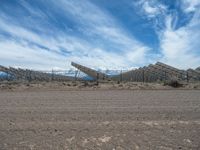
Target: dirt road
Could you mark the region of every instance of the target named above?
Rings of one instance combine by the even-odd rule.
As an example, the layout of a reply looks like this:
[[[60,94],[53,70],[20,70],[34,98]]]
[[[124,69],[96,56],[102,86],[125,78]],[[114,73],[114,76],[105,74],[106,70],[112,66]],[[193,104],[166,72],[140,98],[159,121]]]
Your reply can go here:
[[[161,149],[165,150],[172,149],[200,149],[200,90],[108,90],[97,90],[95,91],[34,91],[18,92],[0,91],[0,150],[9,149],[28,149],[32,150],[37,149],[106,149],[118,150],[123,149],[154,149]]]

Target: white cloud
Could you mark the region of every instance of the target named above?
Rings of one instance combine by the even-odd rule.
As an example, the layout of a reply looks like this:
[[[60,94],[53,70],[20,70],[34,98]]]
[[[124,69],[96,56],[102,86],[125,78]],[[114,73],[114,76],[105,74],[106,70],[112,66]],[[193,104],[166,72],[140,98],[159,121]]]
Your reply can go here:
[[[183,0],[182,3],[182,7],[183,9],[186,13],[190,12],[194,12],[198,7],[199,10],[200,6],[200,1],[198,0]]]
[[[26,18],[22,24],[17,23],[17,18],[1,14],[0,17],[0,30],[9,34],[13,37],[6,39],[2,35],[0,41],[1,64],[9,65],[13,65],[17,64],[23,67],[31,67],[35,69],[39,68],[41,69],[62,68],[66,68],[70,66],[70,61],[75,61],[87,65],[93,64],[92,65],[97,68],[119,68],[123,68],[146,63],[145,58],[149,48],[140,42],[136,40],[133,36],[129,35],[127,31],[123,29],[113,17],[88,1],[80,2],[82,1],[67,0],[69,1],[60,0],[58,1],[48,1],[47,6],[51,9],[58,9],[66,17],[74,18],[74,20],[82,29],[91,34],[91,38],[97,37],[100,40],[101,44],[99,45],[94,42],[89,42],[84,39],[69,33],[53,28],[51,32],[55,31],[54,36],[48,35],[45,31],[51,30],[51,28],[42,24],[41,21],[52,14],[47,15],[41,10],[37,14],[38,7],[36,10],[23,0],[22,3],[23,6],[31,15],[36,16],[41,19],[41,20],[35,20],[30,17],[28,19],[32,24],[27,25],[39,30],[41,33],[34,32],[26,27]],[[105,42],[110,42],[108,43],[118,46],[118,52],[115,52],[114,49],[108,50],[107,46],[101,46]],[[62,56],[62,52],[60,51],[60,47],[66,48],[67,52],[71,53],[67,56]],[[29,41],[47,48],[49,50],[45,50],[35,45],[30,45]]]
[[[177,27],[178,20],[182,18],[178,18],[178,13],[181,13],[176,10],[169,10],[169,8],[160,3],[156,0],[141,0],[137,5],[142,6],[143,13],[142,14],[146,17],[154,20],[155,30],[158,35],[160,43],[160,52],[162,56],[159,60],[176,67],[184,69],[199,67],[200,63],[200,44],[198,39],[200,39],[200,0],[185,0],[181,1],[176,7],[181,7],[186,16],[193,12],[193,15],[188,24]]]
[[[59,10],[66,17],[74,18],[73,21],[80,27],[83,35],[93,40],[86,41],[88,39],[55,28],[51,28],[51,26],[46,26],[46,22],[48,25],[48,17],[54,17],[50,12],[47,14],[42,10],[30,6],[27,2],[23,1],[22,5],[32,16],[36,16],[41,19],[36,20],[31,17],[27,18],[30,22],[28,26],[41,32],[40,33],[34,32],[25,26],[27,20],[25,18],[21,25],[17,19],[6,15],[2,12],[0,16],[0,31],[10,34],[13,37],[7,38],[2,34],[0,34],[0,63],[3,65],[19,66],[36,69],[43,69],[60,68],[65,69],[70,67],[70,62],[74,61],[91,67],[105,69],[124,69],[132,67],[144,65],[155,60],[161,56],[153,56],[149,55],[150,48],[139,41],[133,36],[129,34],[127,30],[122,27],[109,13],[101,9],[88,1],[81,1],[67,0],[69,1],[61,0],[55,1],[52,0],[46,5],[51,9]],[[182,68],[197,67],[200,63],[200,45],[198,39],[200,39],[200,11],[197,10],[199,4],[198,1],[192,0],[193,1],[186,0],[181,4],[186,13],[194,12],[194,15],[188,24],[177,29],[175,28],[178,18],[176,14],[170,15],[167,12],[167,7],[159,3],[155,0],[143,0],[137,5],[142,6],[143,14],[152,19],[155,19],[155,24],[162,24],[163,20],[165,24],[162,29],[157,31],[160,42],[160,52],[163,56],[160,61]],[[39,45],[47,48],[46,50],[36,45]],[[39,21],[45,20],[45,25]],[[62,55],[63,51],[66,52],[66,56]],[[64,50],[59,49],[64,47]]]
[[[65,65],[62,63],[66,61],[66,58],[62,56],[56,54],[49,51],[45,51],[37,47],[31,47],[26,43],[20,43],[13,40],[2,40],[0,41],[1,53],[0,57],[1,63],[2,65],[9,66],[19,66],[27,68],[38,69],[50,69],[57,66],[64,68]]]
[[[145,14],[147,17],[152,18],[158,17],[160,15],[166,12],[167,9],[165,5],[161,4],[159,1],[155,0],[139,0],[141,1],[137,1],[139,2],[135,4],[134,2],[134,6],[137,6],[139,8],[143,8],[139,11],[143,13],[141,14]]]
[[[198,39],[200,39],[200,23],[199,18],[194,17],[190,22],[190,23],[176,30],[169,26],[171,25],[170,21],[173,20],[168,16],[166,20],[167,24],[168,24],[166,29],[161,33],[160,41],[161,51],[163,55],[162,61],[180,68],[186,69],[189,68],[195,68],[199,66],[200,64],[200,44]]]
[[[146,13],[151,17],[152,17],[156,16],[159,12],[159,8],[157,7],[150,6],[149,2],[145,2],[143,5],[143,8]]]

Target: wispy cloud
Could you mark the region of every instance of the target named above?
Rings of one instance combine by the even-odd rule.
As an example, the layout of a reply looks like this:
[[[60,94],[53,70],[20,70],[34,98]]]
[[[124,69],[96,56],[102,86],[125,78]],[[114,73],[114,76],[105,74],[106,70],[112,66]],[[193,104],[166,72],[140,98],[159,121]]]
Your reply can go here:
[[[200,33],[199,29],[200,27],[200,23],[196,24],[195,22],[195,25],[193,24],[195,20],[193,20],[187,26],[179,28],[178,30],[173,30],[172,28],[168,28],[164,31],[162,36],[161,37],[161,49],[163,54],[163,58],[162,60],[172,65],[174,65],[181,68],[187,68],[191,67],[195,68],[195,67],[199,66],[200,60],[200,53],[199,49],[200,45],[197,39],[199,39],[200,37]]]
[[[162,31],[164,32],[161,32],[160,41],[161,53],[162,51],[163,56],[162,60],[169,64],[185,69],[188,68],[195,68],[199,66],[200,62],[200,44],[197,39],[200,39],[200,13],[199,9],[194,9],[194,14],[189,23],[177,29],[174,29],[173,21],[172,20],[178,16],[166,16],[166,20],[165,21],[167,25],[166,26],[165,30]],[[188,9],[190,9],[191,5],[188,5]]]
[[[177,10],[173,10],[167,9],[167,7],[160,3],[156,0],[146,1],[148,0],[143,0],[138,4],[141,4],[143,9],[143,14],[149,17],[155,21],[155,29],[158,35],[160,43],[160,52],[162,56],[159,60],[177,67],[184,69],[190,68],[194,68],[200,65],[200,43],[196,40],[200,38],[200,11],[199,6],[200,2],[195,0],[184,0],[179,3],[180,7],[185,14],[181,15],[191,15],[189,22],[182,25],[177,28],[177,23],[179,18],[178,13],[182,13]],[[193,12],[193,15],[190,13]],[[154,4],[153,6],[150,4]]]
[[[20,66],[28,68],[41,69],[62,68],[64,69],[70,67],[70,62],[73,61],[87,65],[92,67],[104,69],[108,68],[115,69],[124,69],[137,66],[142,66],[159,60],[180,67],[195,67],[199,65],[199,43],[197,39],[200,39],[199,6],[199,0],[188,0],[180,1],[180,6],[184,15],[188,15],[190,18],[188,22],[182,25],[176,26],[181,19],[177,10],[171,11],[167,5],[157,0],[139,0],[134,6],[141,18],[135,18],[143,20],[144,26],[149,23],[153,26],[159,40],[158,46],[153,49],[145,45],[143,41],[139,41],[137,37],[134,33],[130,33],[134,26],[128,29],[112,14],[102,7],[97,6],[91,1],[87,0],[83,1],[75,0],[48,0],[41,1],[37,0],[31,3],[29,1],[19,0],[15,9],[15,14],[8,13],[10,10],[8,5],[4,9],[0,9],[0,63],[4,65]]]
[[[119,24],[110,14],[99,8],[95,5],[88,1],[83,1],[85,2],[70,0],[66,1],[62,0],[56,1],[51,0],[44,4],[50,11],[46,12],[41,9],[32,6],[25,1],[20,1],[21,6],[25,8],[29,15],[23,14],[24,18],[18,22],[18,20],[12,16],[7,16],[3,11],[0,17],[0,22],[1,32],[11,35],[8,37],[1,37],[0,41],[2,58],[4,64],[11,65],[20,64],[21,66],[28,67],[30,65],[35,68],[40,64],[42,64],[40,68],[55,67],[65,68],[70,65],[70,61],[76,61],[88,65],[92,64],[93,67],[104,68],[112,67],[121,68],[144,64],[146,63],[145,58],[149,48],[137,40],[124,29]],[[52,23],[48,21],[54,17],[58,17],[69,18],[73,20],[79,28],[74,31],[72,28],[70,32],[66,23],[67,31],[55,27],[47,26]],[[52,12],[59,9],[63,16],[55,16]],[[66,52],[66,56],[62,54]],[[31,24],[27,23],[28,20]],[[24,61],[26,63],[20,63]]]
[[[153,18],[157,17],[162,14],[166,12],[167,11],[167,7],[159,2],[160,1],[154,0],[141,0],[136,3],[134,4],[139,7],[143,9],[140,9],[140,10],[142,14],[145,13],[149,18]]]
[[[195,9],[199,9],[200,3],[200,1],[198,0],[183,0],[182,3],[182,8],[186,13],[191,12],[193,12],[197,10]]]

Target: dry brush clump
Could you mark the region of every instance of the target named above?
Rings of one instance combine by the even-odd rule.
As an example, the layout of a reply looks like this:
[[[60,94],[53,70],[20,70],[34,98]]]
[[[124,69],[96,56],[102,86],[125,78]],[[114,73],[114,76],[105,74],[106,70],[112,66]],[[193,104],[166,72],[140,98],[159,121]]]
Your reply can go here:
[[[184,84],[180,83],[181,82],[175,79],[171,79],[173,80],[166,81],[164,82],[164,86],[167,86],[165,85],[170,86],[176,88],[183,87],[183,85]]]

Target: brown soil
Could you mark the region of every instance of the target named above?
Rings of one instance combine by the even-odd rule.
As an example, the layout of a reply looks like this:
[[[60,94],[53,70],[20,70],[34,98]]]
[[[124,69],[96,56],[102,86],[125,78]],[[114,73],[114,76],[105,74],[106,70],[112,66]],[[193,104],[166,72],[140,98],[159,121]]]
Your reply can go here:
[[[0,90],[0,150],[15,149],[25,149],[36,150],[50,149],[54,150],[59,149],[113,149],[117,150],[124,149],[139,149],[143,150],[148,149],[161,149],[165,150],[172,149],[200,149],[200,90],[64,90],[52,90],[46,89],[40,90],[32,88],[28,90]]]
[[[55,82],[57,81],[51,82],[23,82],[17,81],[19,82],[14,81],[10,82],[4,81],[5,82],[0,82],[0,91],[30,91],[35,90],[33,91],[40,90],[79,90],[77,91],[84,90],[170,90],[174,89],[185,90],[192,90],[190,89],[200,90],[200,82],[192,83],[184,83],[180,86],[176,88],[168,85],[162,82],[158,83],[151,83],[131,82],[123,82],[119,83],[112,81],[105,81],[99,82],[98,86],[96,82],[81,81]]]

